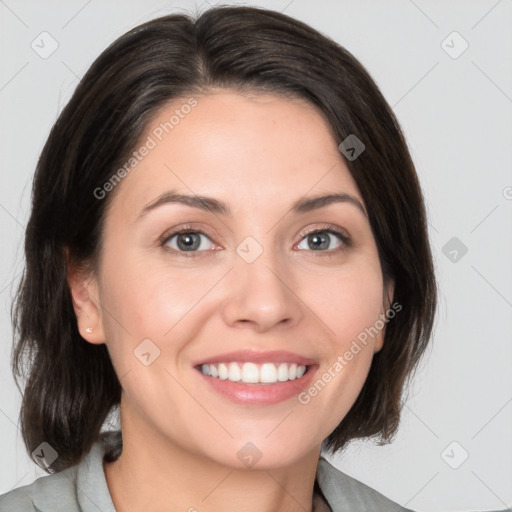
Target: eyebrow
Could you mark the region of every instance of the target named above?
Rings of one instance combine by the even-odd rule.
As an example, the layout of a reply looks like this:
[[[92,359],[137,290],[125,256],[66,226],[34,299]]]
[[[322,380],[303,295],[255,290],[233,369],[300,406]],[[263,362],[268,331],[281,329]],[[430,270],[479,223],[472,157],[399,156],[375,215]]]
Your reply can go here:
[[[153,210],[161,206],[169,204],[182,204],[205,211],[226,216],[231,216],[232,212],[227,204],[219,200],[212,197],[197,195],[188,195],[177,193],[171,190],[162,194],[145,206],[141,211],[136,220],[139,220]],[[357,207],[367,218],[367,214],[361,202],[355,197],[346,193],[338,193],[306,198],[301,198],[292,205],[291,211],[297,214],[306,213],[336,203],[347,203]]]

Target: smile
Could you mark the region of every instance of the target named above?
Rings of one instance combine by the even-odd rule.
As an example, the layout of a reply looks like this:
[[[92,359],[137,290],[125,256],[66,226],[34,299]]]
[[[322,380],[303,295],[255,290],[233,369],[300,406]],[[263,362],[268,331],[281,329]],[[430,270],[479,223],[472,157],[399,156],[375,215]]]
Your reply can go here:
[[[233,382],[237,382],[257,384],[267,384],[290,381],[301,378],[308,371],[308,366],[284,362],[277,364],[269,362],[258,364],[251,362],[225,362],[227,363],[209,364],[202,364],[199,369],[204,375],[223,380],[228,380]]]
[[[320,367],[318,361],[302,354],[280,350],[256,350],[252,348],[247,348],[220,354],[204,356],[202,359],[191,362],[196,374],[205,385],[205,389],[224,400],[238,405],[251,406],[271,406],[294,399],[310,385]]]

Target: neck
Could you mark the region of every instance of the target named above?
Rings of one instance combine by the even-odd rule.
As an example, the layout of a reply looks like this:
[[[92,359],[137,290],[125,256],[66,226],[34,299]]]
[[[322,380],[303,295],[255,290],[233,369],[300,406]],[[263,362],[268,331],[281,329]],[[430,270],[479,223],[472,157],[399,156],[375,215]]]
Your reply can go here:
[[[320,448],[285,466],[262,467],[242,468],[220,463],[200,453],[194,453],[129,416],[122,412],[123,451],[116,461],[104,464],[105,473],[111,497],[117,512],[135,512],[151,510],[156,512],[173,510],[187,512],[212,512],[220,510],[224,512],[274,512],[281,509],[290,512],[312,512],[313,492]]]

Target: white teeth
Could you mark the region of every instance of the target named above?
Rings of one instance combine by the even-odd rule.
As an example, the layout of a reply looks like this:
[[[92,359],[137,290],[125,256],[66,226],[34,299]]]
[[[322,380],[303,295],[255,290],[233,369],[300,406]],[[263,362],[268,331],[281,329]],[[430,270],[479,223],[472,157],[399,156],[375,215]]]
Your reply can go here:
[[[277,380],[277,371],[275,365],[270,363],[266,363],[261,366],[260,372],[260,382],[267,383],[275,383]]]
[[[232,381],[240,381],[242,378],[242,373],[239,367],[235,362],[231,362],[229,365],[228,370],[228,379]]]
[[[281,363],[278,368],[277,371],[277,379],[281,382],[288,380],[288,368],[286,363]]]
[[[218,369],[219,377],[221,380],[226,380],[228,377],[228,369],[226,365],[222,363],[218,365]]]
[[[249,362],[244,363],[230,362],[231,363],[209,364],[205,364],[201,365],[201,370],[203,374],[223,380],[229,380],[234,382],[255,383],[268,383],[283,382],[300,378],[306,373],[307,366],[303,365],[298,365],[295,363],[281,363],[277,365],[273,363],[266,363],[259,365]]]
[[[241,380],[246,383],[259,383],[260,373],[257,365],[253,363],[245,363],[242,367],[241,376]],[[231,363],[233,364],[239,366],[235,363]]]

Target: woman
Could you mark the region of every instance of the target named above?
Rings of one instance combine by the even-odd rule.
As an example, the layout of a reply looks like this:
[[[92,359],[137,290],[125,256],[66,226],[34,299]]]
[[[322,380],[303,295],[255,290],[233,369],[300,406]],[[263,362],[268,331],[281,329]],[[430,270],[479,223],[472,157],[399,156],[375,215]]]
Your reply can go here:
[[[14,319],[17,337],[13,360],[16,377],[26,376],[20,424],[28,451],[51,475],[0,497],[0,510],[152,510],[225,511],[398,510],[402,507],[333,467],[321,455],[321,449],[339,453],[351,439],[373,437],[389,443],[398,427],[404,387],[429,343],[436,306],[436,288],[421,190],[404,138],[393,113],[368,73],[348,51],[303,23],[276,12],[248,7],[210,8],[196,20],[183,15],[166,16],[137,27],[114,42],[91,66],[51,131],[36,169],[31,217],[26,232],[26,269],[16,300]],[[121,431],[100,434],[105,418],[119,406]]]

